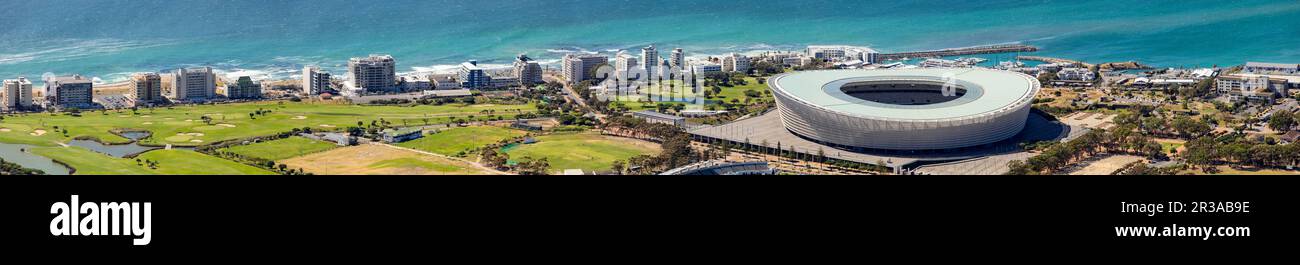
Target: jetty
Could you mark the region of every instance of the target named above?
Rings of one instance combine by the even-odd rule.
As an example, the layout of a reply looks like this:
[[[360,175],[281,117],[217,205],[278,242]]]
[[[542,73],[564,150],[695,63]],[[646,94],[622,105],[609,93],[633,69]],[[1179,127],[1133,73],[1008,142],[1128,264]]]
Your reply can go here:
[[[1019,44],[1005,44],[1003,45],[993,45],[979,46],[960,48],[954,48],[938,50],[911,52],[880,54],[880,59],[885,60],[899,60],[905,58],[920,58],[935,57],[956,56],[978,54],[989,54],[1019,52],[1034,52],[1039,50],[1034,46]]]

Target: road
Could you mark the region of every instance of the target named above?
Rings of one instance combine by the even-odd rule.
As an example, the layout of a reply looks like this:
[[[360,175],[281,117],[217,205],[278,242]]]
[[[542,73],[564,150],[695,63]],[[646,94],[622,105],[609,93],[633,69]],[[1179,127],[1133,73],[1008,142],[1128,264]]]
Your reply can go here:
[[[577,92],[573,88],[573,86],[564,81],[561,77],[551,74],[543,74],[544,81],[550,82],[554,81],[565,85],[563,87],[566,100],[570,102],[575,102],[580,106],[583,113],[594,113],[597,119],[603,124],[606,120],[606,115],[600,113],[595,111],[583,100],[579,97]]]

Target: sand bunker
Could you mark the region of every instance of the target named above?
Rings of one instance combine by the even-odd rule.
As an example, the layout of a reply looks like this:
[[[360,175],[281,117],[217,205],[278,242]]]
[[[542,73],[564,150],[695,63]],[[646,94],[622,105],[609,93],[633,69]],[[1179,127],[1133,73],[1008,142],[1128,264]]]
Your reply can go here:
[[[151,125],[154,123],[152,122],[144,122],[141,124],[146,125]]]
[[[318,126],[322,127],[331,128],[337,127],[336,126],[328,124],[322,124]]]
[[[117,117],[122,118],[130,117],[127,115],[120,115]]]
[[[204,141],[202,140],[194,139],[196,140],[190,140],[190,142],[196,143],[200,143]]]
[[[179,133],[176,135],[181,136],[189,136],[200,137],[206,135],[202,133]]]
[[[140,117],[144,118],[149,118],[152,116],[148,115],[144,115]]]
[[[12,130],[8,128],[0,128],[0,132],[11,132]]]
[[[193,122],[193,120],[191,119],[187,119],[183,121],[187,122]]]
[[[217,124],[217,126],[227,127],[230,128],[234,128],[238,126],[231,124],[227,124],[223,123],[221,124]]]
[[[308,118],[305,116],[296,116],[291,119],[298,120],[302,120]]]
[[[29,135],[36,136],[41,136],[47,133],[47,131],[38,129],[36,130],[35,130]]]

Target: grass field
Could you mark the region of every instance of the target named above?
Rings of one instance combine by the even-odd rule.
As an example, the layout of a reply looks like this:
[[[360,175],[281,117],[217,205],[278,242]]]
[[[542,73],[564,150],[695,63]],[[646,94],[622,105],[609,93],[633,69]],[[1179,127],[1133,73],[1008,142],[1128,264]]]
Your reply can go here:
[[[279,133],[293,128],[310,127],[320,129],[344,128],[362,122],[368,124],[373,120],[383,119],[396,126],[423,124],[427,118],[429,124],[446,123],[452,118],[468,119],[468,115],[474,115],[477,120],[489,115],[482,111],[495,111],[494,115],[503,115],[510,119],[515,113],[535,111],[535,105],[493,105],[489,104],[469,105],[462,104],[406,106],[374,106],[280,102],[258,102],[233,104],[180,106],[170,108],[142,109],[135,113],[129,110],[84,112],[78,117],[67,114],[38,113],[6,116],[0,123],[0,142],[28,144],[42,146],[53,146],[79,136],[95,137],[110,143],[126,143],[127,139],[111,134],[109,130],[126,128],[147,130],[153,132],[153,137],[141,141],[147,144],[171,144],[179,146],[195,146],[216,141]],[[271,110],[269,115],[253,117],[248,115],[259,109]],[[203,115],[211,118],[210,124],[202,121]],[[66,136],[61,132],[66,129]]]
[[[293,136],[288,138],[246,145],[237,146],[225,149],[223,150],[249,157],[255,157],[273,161],[295,157],[329,150],[338,146],[335,143],[320,141],[297,136]]]
[[[582,169],[586,171],[609,170],[615,160],[622,160],[643,154],[653,155],[660,151],[658,144],[631,139],[605,136],[594,133],[587,133],[568,133],[548,135],[537,137],[538,143],[523,145],[511,149],[506,152],[512,160],[530,157],[534,159],[547,158],[553,172],[568,169]]]
[[[514,137],[526,134],[522,131],[502,127],[490,126],[477,126],[475,127],[469,127],[453,128],[448,130],[444,130],[438,133],[427,135],[420,139],[397,144],[399,146],[435,153],[450,156],[452,156],[461,151],[469,152],[489,144]]]
[[[679,100],[684,97],[695,97],[690,91],[688,87],[680,85],[671,86],[667,85],[644,87],[639,89],[641,95],[636,95],[620,96],[614,100],[623,102],[631,111],[636,111],[655,108],[655,104],[642,104],[636,101],[645,98],[657,101],[673,101],[673,97]],[[745,91],[752,90],[762,94],[758,99],[772,99],[771,95],[763,92],[768,90],[767,83],[759,84],[756,77],[745,77],[746,83],[747,84],[729,87],[720,87],[721,91],[716,95],[711,98],[705,99],[709,101],[728,102],[732,99],[737,99],[742,102],[746,99]],[[711,90],[711,87],[704,87],[705,90]],[[698,96],[703,98],[702,92]]]
[[[144,153],[137,157],[141,160],[147,160],[158,161],[158,169],[152,169],[146,166],[137,164],[134,159],[117,158],[94,152],[84,148],[74,147],[39,147],[31,149],[33,153],[51,158],[65,163],[75,168],[77,175],[113,175],[118,174],[133,175],[269,175],[274,173],[266,170],[187,150],[157,150]]]
[[[755,77],[745,77],[746,85],[742,85],[730,87],[721,87],[722,89],[720,93],[714,96],[712,100],[727,101],[729,102],[732,99],[738,99],[743,102],[744,98],[746,97],[744,93],[748,90],[753,90],[757,92],[762,93],[768,89],[768,85],[765,83],[760,85]],[[771,98],[770,94],[762,94],[761,98]]]
[[[384,146],[367,144],[363,145],[338,148],[327,151],[284,160],[277,162],[287,165],[291,168],[301,168],[308,172],[325,175],[482,175],[490,173],[465,162]]]

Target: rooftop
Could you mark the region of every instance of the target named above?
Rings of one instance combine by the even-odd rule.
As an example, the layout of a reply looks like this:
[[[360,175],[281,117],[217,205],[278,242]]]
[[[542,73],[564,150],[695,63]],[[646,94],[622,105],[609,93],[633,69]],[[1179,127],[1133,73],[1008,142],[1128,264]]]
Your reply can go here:
[[[1300,68],[1300,64],[1290,64],[1276,63],[1254,62],[1247,62],[1246,65],[1248,67],[1262,67],[1285,68]]]
[[[948,119],[979,115],[1011,109],[1020,102],[1032,100],[1038,89],[1037,80],[1027,75],[1007,71],[973,68],[934,68],[926,69],[850,70],[836,70],[808,71],[782,75],[772,78],[769,84],[776,93],[785,93],[798,100],[817,107],[851,116],[896,120],[923,120]],[[842,91],[841,87],[850,83],[864,81],[887,81],[952,82],[966,89],[966,94],[951,101],[927,105],[895,105],[873,102],[851,96]]]

